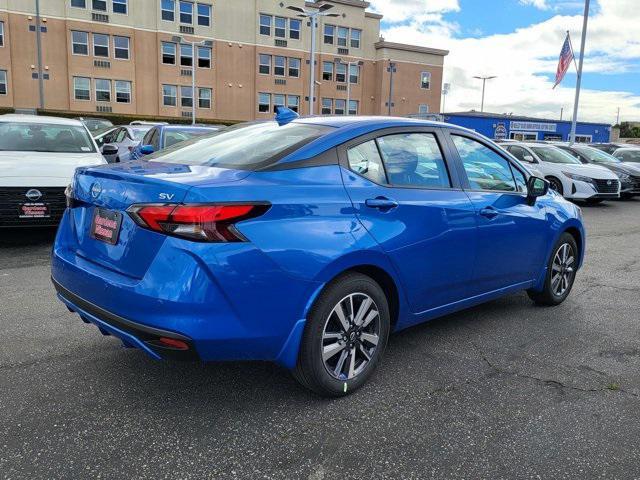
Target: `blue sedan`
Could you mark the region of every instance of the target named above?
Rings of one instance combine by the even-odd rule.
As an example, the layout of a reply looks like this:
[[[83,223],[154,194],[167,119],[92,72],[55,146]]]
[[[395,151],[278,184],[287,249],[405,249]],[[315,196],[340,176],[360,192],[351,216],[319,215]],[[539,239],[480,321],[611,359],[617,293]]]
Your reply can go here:
[[[570,293],[586,247],[580,209],[549,190],[547,181],[531,175],[517,160],[485,138],[461,127],[410,119],[371,117],[298,118],[285,110],[273,121],[241,124],[146,157],[144,161],[78,169],[68,192],[68,205],[53,248],[52,278],[60,299],[86,322],[157,359],[216,360],[271,360],[291,370],[300,383],[323,396],[340,396],[355,391],[369,379],[382,359],[390,333],[518,291],[527,291],[534,303],[550,306],[561,304]]]
[[[220,127],[212,126],[169,125],[163,125],[153,126],[145,135],[140,143],[131,151],[129,160],[137,160],[145,156],[198,136],[208,135],[221,129]]]

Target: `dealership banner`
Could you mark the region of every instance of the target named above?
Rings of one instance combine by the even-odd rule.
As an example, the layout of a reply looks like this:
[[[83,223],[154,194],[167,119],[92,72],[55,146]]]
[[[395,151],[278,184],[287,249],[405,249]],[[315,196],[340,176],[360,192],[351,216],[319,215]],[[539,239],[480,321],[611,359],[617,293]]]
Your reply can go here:
[[[510,121],[510,130],[525,130],[532,131],[555,132],[557,129],[557,124],[551,123],[528,122],[524,121]]]

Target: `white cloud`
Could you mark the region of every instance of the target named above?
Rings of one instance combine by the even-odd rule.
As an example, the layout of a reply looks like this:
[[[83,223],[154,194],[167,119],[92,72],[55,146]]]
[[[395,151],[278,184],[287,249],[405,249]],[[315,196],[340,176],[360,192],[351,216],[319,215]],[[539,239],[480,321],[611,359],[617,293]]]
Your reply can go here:
[[[519,4],[533,6],[540,9],[545,10],[549,8],[548,4],[547,4],[546,0],[519,0]]]
[[[452,2],[427,2],[440,5],[440,11],[429,12],[432,18],[422,21],[423,11],[414,10],[409,24],[393,21],[381,32],[387,40],[448,49],[451,53],[445,60],[445,81],[453,85],[445,103],[447,111],[478,109],[481,95],[480,82],[473,79],[473,75],[498,75],[487,86],[485,109],[489,111],[557,117],[563,107],[567,119],[573,107],[574,85],[566,80],[562,85],[552,90],[553,81],[543,75],[555,75],[557,60],[567,29],[570,30],[576,52],[580,49],[581,15],[556,15],[546,21],[516,30],[508,34],[499,34],[476,38],[456,38],[457,26],[445,21],[441,14],[448,8],[455,8]],[[637,0],[600,0],[591,13],[585,63],[585,77],[591,72],[615,74],[640,71],[640,38],[637,34],[637,26],[640,22],[640,11],[637,7]],[[614,122],[617,108],[621,107],[624,120],[640,119],[640,96],[624,91],[611,90],[607,91],[582,89],[579,118],[583,120]],[[402,2],[394,0],[379,0],[378,7],[383,3],[393,10],[393,3],[414,8],[421,2]]]
[[[424,22],[437,17],[442,13],[460,11],[458,0],[370,0],[371,6],[371,10],[383,14],[386,22],[401,22],[410,19],[416,20]]]

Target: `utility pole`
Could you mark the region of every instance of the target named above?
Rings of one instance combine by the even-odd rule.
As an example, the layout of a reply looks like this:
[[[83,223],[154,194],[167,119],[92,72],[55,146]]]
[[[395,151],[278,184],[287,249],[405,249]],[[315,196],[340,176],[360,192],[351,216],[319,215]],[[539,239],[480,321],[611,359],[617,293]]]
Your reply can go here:
[[[441,114],[445,114],[445,106],[446,96],[448,95],[450,88],[450,83],[444,83],[442,89],[442,103]]]
[[[577,75],[574,107],[570,139],[571,146],[575,141],[580,92],[582,76],[584,57],[586,46],[586,40],[588,20],[590,4],[590,0],[585,0],[584,16],[583,23],[580,55]]]
[[[560,121],[564,120],[563,119],[563,115],[564,107],[561,107],[560,116]]]
[[[39,98],[39,108],[43,110],[45,106],[44,87],[43,69],[42,52],[41,27],[40,6],[40,0],[35,0],[36,16],[36,35],[37,57],[38,78]]]
[[[294,11],[299,12],[298,17],[309,19],[311,32],[310,66],[309,93],[309,114],[310,116],[314,114],[315,91],[315,66],[317,26],[317,21],[318,17],[339,17],[340,15],[336,13],[325,13],[334,6],[330,4],[323,4],[318,7],[317,10],[309,10],[294,6],[287,6],[287,9]]]
[[[390,61],[389,66],[386,71],[390,73],[389,95],[388,102],[388,115],[391,116],[392,114],[392,105],[394,81],[394,75],[397,71],[396,64]]]
[[[485,91],[486,81],[489,80],[497,78],[496,76],[474,76],[473,78],[477,79],[482,80],[483,84],[482,89],[481,112],[484,112],[484,107]]]
[[[620,126],[620,107],[618,107],[617,112],[617,116],[616,125]]]

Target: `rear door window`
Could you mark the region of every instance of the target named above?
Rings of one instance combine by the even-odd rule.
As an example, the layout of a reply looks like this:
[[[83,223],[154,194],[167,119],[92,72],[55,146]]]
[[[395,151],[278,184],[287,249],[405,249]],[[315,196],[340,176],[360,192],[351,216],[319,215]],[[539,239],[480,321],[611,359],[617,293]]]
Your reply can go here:
[[[460,157],[470,185],[471,190],[501,191],[510,192],[518,191],[511,168],[510,162],[492,150],[476,140],[458,135],[450,135]]]
[[[382,184],[386,184],[387,180],[386,176],[378,148],[375,140],[371,140],[349,149],[347,153],[350,169],[375,183]]]

